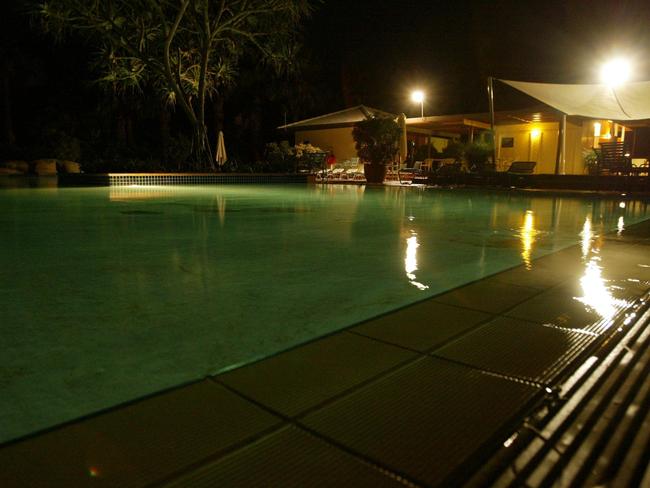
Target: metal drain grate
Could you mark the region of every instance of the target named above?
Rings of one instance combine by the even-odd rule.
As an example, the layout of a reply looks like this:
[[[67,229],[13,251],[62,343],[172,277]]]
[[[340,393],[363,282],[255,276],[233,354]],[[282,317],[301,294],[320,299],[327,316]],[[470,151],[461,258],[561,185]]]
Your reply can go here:
[[[650,450],[650,383],[647,378],[650,371],[650,311],[646,311],[636,323],[619,329],[619,337],[614,337],[585,362],[585,367],[564,384],[567,396],[562,399],[559,407],[540,411],[539,420],[530,420],[504,444],[504,448],[487,465],[468,482],[468,486],[529,487],[562,486],[644,486],[649,476]]]

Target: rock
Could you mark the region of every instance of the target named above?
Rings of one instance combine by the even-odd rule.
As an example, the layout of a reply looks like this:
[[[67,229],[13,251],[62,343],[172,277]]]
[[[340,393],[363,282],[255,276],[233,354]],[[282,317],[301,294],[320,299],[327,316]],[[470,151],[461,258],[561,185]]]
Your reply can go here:
[[[80,164],[76,162],[64,160],[60,163],[62,163],[62,167],[64,172],[69,174],[76,173],[81,173],[81,171]]]
[[[27,161],[15,160],[7,161],[2,165],[6,168],[15,170],[19,173],[25,174],[29,172],[29,164]]]
[[[57,174],[57,160],[53,159],[42,159],[34,161],[34,172],[38,175],[53,175]]]

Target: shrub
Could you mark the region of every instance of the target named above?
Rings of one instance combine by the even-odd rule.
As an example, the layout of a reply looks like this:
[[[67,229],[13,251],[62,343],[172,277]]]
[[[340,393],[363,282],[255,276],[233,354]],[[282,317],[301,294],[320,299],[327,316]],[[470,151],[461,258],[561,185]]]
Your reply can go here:
[[[464,157],[470,169],[482,171],[492,154],[492,147],[489,143],[481,141],[466,144],[464,152]]]

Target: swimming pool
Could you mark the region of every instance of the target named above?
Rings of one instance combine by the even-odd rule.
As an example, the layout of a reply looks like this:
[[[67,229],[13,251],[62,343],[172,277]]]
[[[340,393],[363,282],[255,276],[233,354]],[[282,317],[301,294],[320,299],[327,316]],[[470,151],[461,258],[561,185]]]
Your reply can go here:
[[[5,441],[166,388],[245,364],[368,318],[517,265],[531,266],[537,257],[580,242],[586,226],[592,235],[619,229],[650,216],[645,202],[472,191],[332,186],[193,186],[25,189],[0,191],[0,338],[0,441]]]

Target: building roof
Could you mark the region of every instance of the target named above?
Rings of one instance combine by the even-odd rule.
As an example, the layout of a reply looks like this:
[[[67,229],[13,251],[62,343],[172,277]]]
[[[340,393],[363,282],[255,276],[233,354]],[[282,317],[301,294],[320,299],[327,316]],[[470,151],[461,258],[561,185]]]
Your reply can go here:
[[[278,127],[278,129],[298,129],[334,127],[342,127],[349,126],[366,119],[377,116],[385,116],[396,117],[396,115],[363,105],[360,105],[350,108],[299,121]]]

